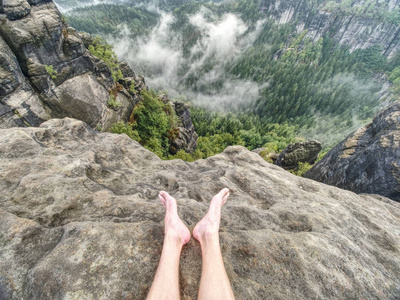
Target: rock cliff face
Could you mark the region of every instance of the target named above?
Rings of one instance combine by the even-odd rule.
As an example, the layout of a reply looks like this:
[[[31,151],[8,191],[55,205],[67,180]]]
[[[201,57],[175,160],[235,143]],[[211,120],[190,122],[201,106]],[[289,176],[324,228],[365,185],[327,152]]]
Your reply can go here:
[[[143,77],[137,76],[125,62],[119,62],[119,68],[124,78],[115,83],[111,71],[105,62],[94,56],[86,49],[93,43],[93,39],[89,34],[83,33],[78,34],[74,29],[68,26],[53,2],[40,0],[8,0],[0,2],[0,128],[38,126],[44,121],[52,118],[71,117],[84,121],[92,127],[105,130],[109,129],[112,124],[120,121],[127,122],[135,105],[142,100],[140,91],[147,88]],[[187,106],[185,110],[180,108],[176,111],[184,124],[179,129],[180,136],[175,142],[177,150],[183,149],[188,152],[193,152],[197,146],[197,137],[192,124]],[[108,105],[111,95],[115,96],[114,100],[119,104],[119,108]]]
[[[183,103],[175,102],[174,107],[177,115],[180,119],[183,125],[179,127],[179,136],[173,141],[172,146],[175,152],[177,152],[182,149],[189,153],[193,153],[197,148],[197,141],[198,137],[193,124],[190,113],[189,106]]]
[[[374,18],[366,13],[371,6],[382,7],[382,17],[400,6],[400,0],[377,1],[374,3],[369,3],[365,0],[352,1],[352,6],[347,8],[348,13],[335,9],[328,9],[327,2],[335,3],[340,3],[344,1],[319,1],[319,5],[314,1],[304,0],[263,0],[261,3],[261,9],[277,23],[284,24],[291,22],[295,23],[298,32],[308,29],[307,36],[315,41],[327,34],[341,44],[349,46],[351,50],[362,49],[377,45],[382,46],[382,50],[383,54],[390,58],[400,49],[400,26],[380,19]]]
[[[224,260],[237,299],[398,299],[400,295],[400,204],[380,196],[357,195],[351,192],[292,175],[277,166],[267,163],[257,154],[238,146],[228,148],[221,154],[191,163],[179,160],[163,161],[126,136],[95,131],[80,121],[66,118],[47,121],[38,128],[13,128],[0,131],[0,189],[2,193],[0,205],[0,299],[144,299],[155,273],[162,247],[164,209],[157,198],[158,190],[168,190],[178,201],[179,214],[191,229],[205,214],[212,196],[223,187],[229,187],[232,195],[224,207],[221,225],[221,241]],[[183,299],[196,299],[201,267],[201,254],[199,245],[193,238],[183,250],[180,270]]]
[[[376,116],[373,122],[363,127],[351,134],[344,140],[336,146],[319,162],[305,174],[305,177],[359,193],[366,193],[379,194],[400,201],[400,102],[395,102]]]
[[[13,126],[37,126],[42,122],[51,118],[69,116],[83,120],[93,127],[97,126],[106,129],[113,123],[120,120],[127,121],[132,110],[138,98],[124,90],[119,91],[116,100],[122,104],[118,111],[111,109],[107,106],[111,91],[115,88],[110,69],[100,60],[90,54],[78,33],[66,24],[53,2],[49,1],[6,0],[1,2],[0,13],[0,128],[5,128]]]

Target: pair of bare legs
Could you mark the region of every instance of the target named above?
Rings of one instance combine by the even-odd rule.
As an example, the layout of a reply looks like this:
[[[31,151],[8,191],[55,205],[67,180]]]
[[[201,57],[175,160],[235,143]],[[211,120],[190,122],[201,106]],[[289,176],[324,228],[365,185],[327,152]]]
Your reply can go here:
[[[225,188],[212,198],[208,212],[203,218],[195,227],[193,231],[193,236],[200,242],[202,254],[202,271],[198,299],[200,300],[205,299],[209,300],[218,299],[230,300],[235,298],[225,269],[220,248],[219,239],[219,227],[221,215],[221,209],[229,196],[229,190]],[[159,198],[166,209],[165,222],[165,234],[162,252],[158,268],[147,298],[149,300],[155,299],[159,300],[164,299],[180,299],[179,284],[179,260],[182,248],[190,239],[190,231],[178,216],[176,200],[166,192],[163,191],[159,193]]]

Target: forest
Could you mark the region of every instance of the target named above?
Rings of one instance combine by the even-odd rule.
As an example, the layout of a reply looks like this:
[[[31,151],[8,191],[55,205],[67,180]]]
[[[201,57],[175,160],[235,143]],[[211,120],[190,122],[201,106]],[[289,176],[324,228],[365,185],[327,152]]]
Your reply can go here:
[[[168,14],[172,17],[161,42],[161,47],[171,47],[180,58],[176,68],[177,81],[169,86],[151,86],[151,78],[157,75],[154,70],[164,75],[157,66],[153,68],[139,59],[128,61],[136,72],[150,79],[150,91],[144,96],[145,100],[139,114],[148,114],[151,106],[153,118],[163,120],[152,127],[155,131],[149,136],[148,124],[115,124],[114,132],[129,131],[129,135],[138,140],[146,147],[165,159],[178,158],[189,160],[208,157],[222,151],[229,145],[243,145],[250,149],[265,147],[270,151],[279,152],[290,143],[312,138],[321,140],[325,151],[333,146],[346,135],[371,119],[383,103],[397,99],[400,91],[400,53],[389,59],[383,55],[383,49],[378,45],[353,51],[335,42],[329,33],[315,41],[307,37],[307,28],[299,32],[294,23],[279,24],[267,18],[261,7],[263,1],[253,0],[215,2],[187,1],[183,4],[170,2]],[[66,13],[70,24],[77,29],[101,36],[113,43],[119,38],[130,41],[132,46],[131,52],[140,51],[140,44],[155,39],[155,33],[163,17],[158,11],[146,9],[146,5],[127,4],[104,4],[80,7]],[[193,122],[199,136],[198,149],[194,155],[181,152],[174,156],[168,152],[168,131],[178,124],[172,115],[166,114],[161,102],[157,98],[157,90],[171,92],[173,98],[190,103]],[[235,36],[234,53],[228,53],[228,59],[221,59],[218,55],[219,50],[209,51],[207,28],[215,28],[232,14],[242,30]],[[196,99],[202,96],[214,98],[226,92],[227,86],[232,89],[244,82],[249,82],[258,87],[255,99],[235,105],[219,105],[224,109],[214,110],[206,105],[199,104]],[[357,10],[346,1],[339,3],[331,1],[318,1],[325,10],[341,14],[366,14],[378,20],[385,8],[367,0],[365,5]],[[398,24],[398,9],[387,14],[384,21]],[[384,87],[388,82],[391,87],[385,92]],[[202,27],[193,21],[201,19]]]

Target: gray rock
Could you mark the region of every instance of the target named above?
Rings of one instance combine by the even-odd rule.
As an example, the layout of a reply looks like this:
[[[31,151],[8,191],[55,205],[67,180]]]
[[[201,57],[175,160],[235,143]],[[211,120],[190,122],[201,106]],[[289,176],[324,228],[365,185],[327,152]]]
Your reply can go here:
[[[117,94],[116,101],[122,104],[118,110],[113,110],[106,105],[110,97],[109,91],[98,81],[94,75],[84,74],[85,75],[76,76],[66,81],[59,86],[52,89],[53,92],[43,99],[49,107],[52,107],[53,115],[58,117],[69,116],[77,118],[84,121],[93,127],[99,127],[105,130],[109,129],[113,123],[120,121],[127,121],[134,106],[132,98],[121,92]]]
[[[19,87],[25,79],[19,66],[17,59],[11,50],[2,38],[0,36],[0,97],[3,97],[9,94]]]
[[[122,61],[120,63],[119,61],[119,66],[124,77],[135,77],[135,73],[134,72],[126,62]]]
[[[182,126],[178,127],[179,132],[178,133],[178,137],[172,141],[171,151],[173,154],[177,152],[182,149],[189,153],[194,153],[197,148],[197,142],[198,136],[192,123],[189,107],[188,105],[180,102],[174,102],[174,108],[177,115],[180,119],[182,123]]]
[[[31,1],[32,7],[27,3],[16,0],[2,1],[0,16],[0,93],[2,100],[0,111],[0,128],[19,126],[37,126],[45,120],[49,120],[53,117],[73,117],[83,120],[94,127],[99,126],[103,129],[108,129],[115,122],[122,121],[127,122],[134,106],[140,99],[124,90],[120,90],[117,99],[122,105],[118,110],[113,110],[106,105],[111,91],[117,87],[105,62],[91,55],[78,33],[66,24],[56,6],[50,1]],[[21,9],[29,6],[30,13],[16,16],[16,8]],[[138,80],[136,84],[140,87],[145,86],[143,80]],[[50,65],[54,71],[49,71]],[[89,38],[84,35],[87,42]],[[125,71],[130,67],[126,66]]]
[[[262,148],[257,148],[252,150],[252,152],[256,153],[260,155],[260,153],[266,150],[266,148],[264,147]]]
[[[400,26],[381,20],[371,18],[364,14],[358,15],[354,14],[332,13],[324,9],[327,2],[340,2],[338,1],[320,1],[318,6],[315,2],[305,0],[262,0],[260,6],[262,11],[279,24],[295,23],[298,34],[307,28],[306,37],[316,41],[322,37],[328,35],[340,44],[348,46],[352,52],[357,49],[364,49],[373,46],[381,46],[383,54],[389,58],[394,56],[396,52],[400,50]],[[393,11],[400,6],[400,0],[389,0],[387,1],[380,1],[380,5],[385,7],[385,12],[389,11]],[[357,0],[352,2],[351,8],[362,6],[372,6],[365,0]]]
[[[400,102],[395,102],[380,113],[373,120],[373,122],[359,129],[351,134],[326,154],[324,158],[305,174],[305,177],[353,191],[357,193],[364,193],[379,194],[400,201]]]
[[[94,44],[93,43],[93,37],[88,33],[84,32],[80,32],[78,33],[84,44],[87,49],[90,45]]]
[[[297,169],[299,162],[313,164],[318,157],[318,155],[322,148],[322,144],[317,141],[312,140],[303,142],[289,144],[279,155],[275,162],[276,165],[281,166],[286,169]]]
[[[157,197],[159,190],[167,190],[177,199],[179,214],[192,230],[207,210],[211,197],[223,187],[231,188],[231,196],[223,208],[220,234],[224,262],[237,299],[397,299],[400,294],[400,204],[380,196],[357,195],[351,192],[292,175],[277,166],[267,163],[258,155],[238,146],[228,148],[221,154],[189,164],[180,160],[164,161],[124,135],[97,132],[78,120],[68,119],[47,121],[38,128],[13,128],[0,131],[0,189],[2,193],[0,204],[0,299],[144,299],[154,276],[162,249],[164,209]],[[180,268],[182,299],[196,299],[201,269],[201,253],[199,243],[193,239],[183,249]]]
[[[31,7],[27,1],[25,0],[2,0],[2,12],[4,12],[9,20],[15,20],[20,19],[26,16],[30,13],[31,9]]]
[[[49,120],[50,116],[48,108],[40,101],[37,95],[26,80],[19,66],[18,61],[14,54],[2,38],[0,36],[0,95],[1,99],[0,116],[0,128],[4,128],[18,126],[37,126],[45,120]]]

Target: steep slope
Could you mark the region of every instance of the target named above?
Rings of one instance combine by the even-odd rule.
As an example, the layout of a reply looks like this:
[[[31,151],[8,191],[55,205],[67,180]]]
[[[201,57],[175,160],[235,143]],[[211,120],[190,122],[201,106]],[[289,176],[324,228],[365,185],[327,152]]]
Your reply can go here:
[[[295,23],[297,31],[300,32],[307,28],[308,31],[306,36],[316,41],[327,34],[340,44],[348,46],[353,51],[357,49],[365,49],[374,46],[382,47],[382,53],[388,57],[392,57],[400,48],[400,21],[399,0],[379,1],[358,0],[354,1],[333,1],[285,0],[277,1],[275,0],[261,0],[261,8],[263,12],[280,24]]]
[[[53,2],[49,1],[18,1],[10,0],[1,2],[0,9],[0,114],[0,127],[5,128],[12,126],[37,126],[42,122],[53,117],[63,117],[68,116],[80,119],[91,125],[105,129],[109,128],[111,124],[121,120],[127,121],[132,110],[138,98],[121,88],[117,89],[116,95],[121,106],[117,111],[107,106],[110,95],[116,88],[111,71],[104,62],[90,54],[76,31],[67,25]]]
[[[359,193],[375,193],[400,201],[400,102],[395,102],[377,115],[372,122],[354,132],[336,146],[324,156],[324,158],[305,174],[305,177]]]
[[[398,299],[400,295],[400,204],[383,197],[360,195],[292,175],[280,168],[266,162],[258,155],[238,146],[228,148],[220,155],[190,163],[179,160],[163,161],[126,136],[96,132],[79,120],[67,119],[47,121],[38,128],[14,128],[0,131],[0,187],[2,194],[0,205],[0,299],[144,299],[155,273],[162,245],[164,208],[157,198],[158,190],[167,190],[178,199],[179,214],[192,229],[206,212],[211,197],[223,187],[229,187],[232,194],[224,208],[221,226],[221,240],[224,259],[237,299]],[[185,299],[196,299],[201,267],[200,245],[192,239],[183,250],[180,267],[182,294]]]

